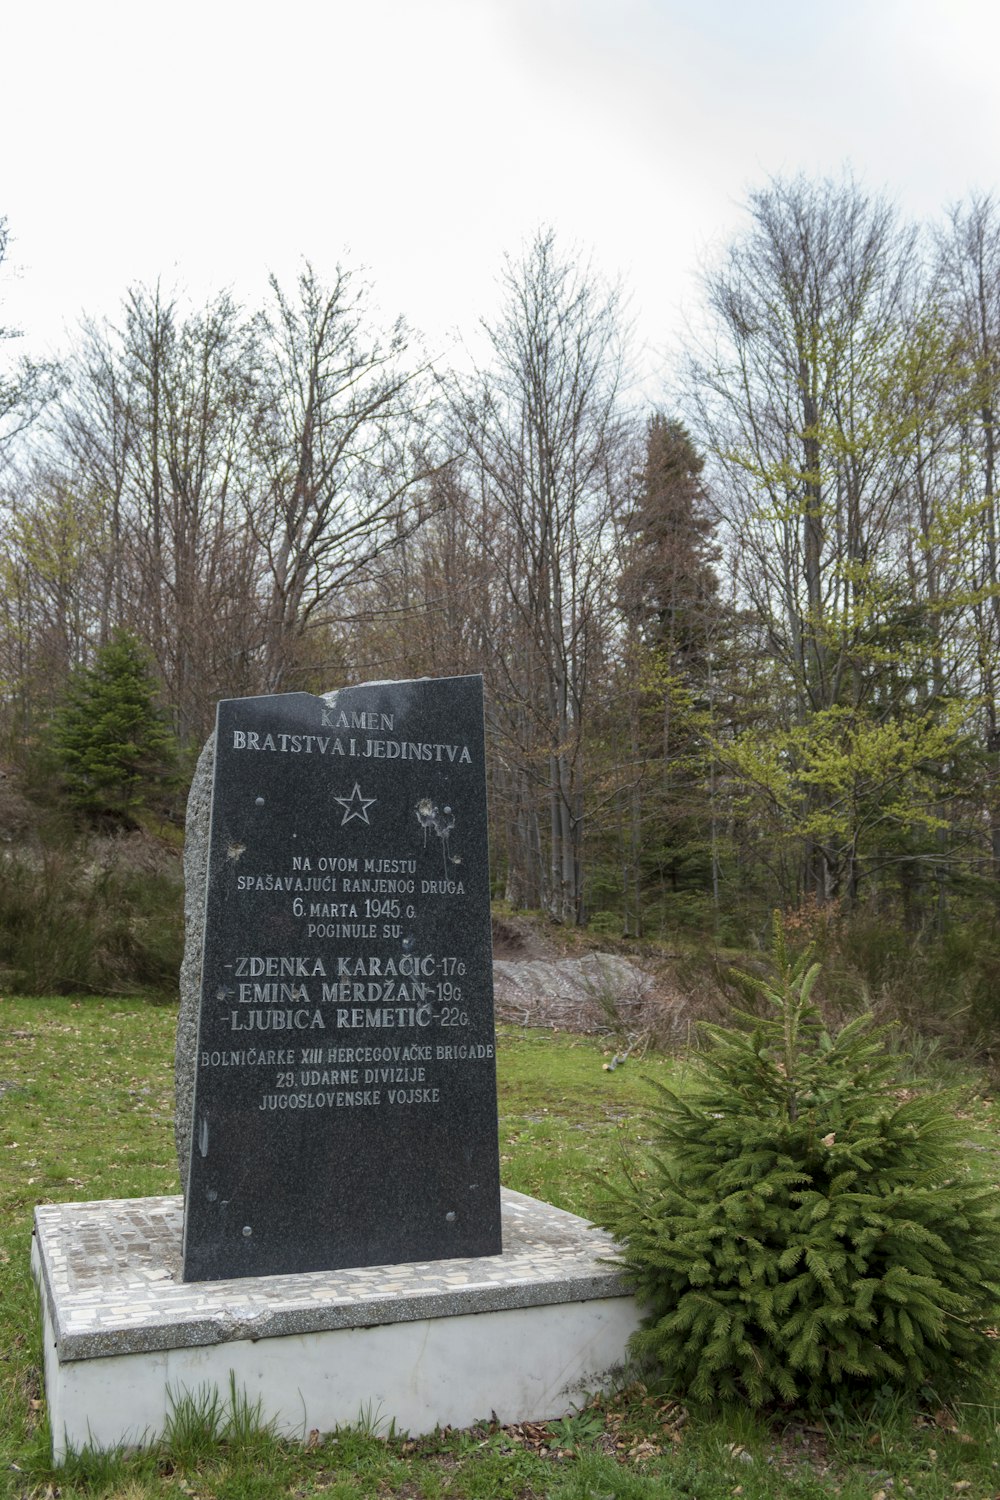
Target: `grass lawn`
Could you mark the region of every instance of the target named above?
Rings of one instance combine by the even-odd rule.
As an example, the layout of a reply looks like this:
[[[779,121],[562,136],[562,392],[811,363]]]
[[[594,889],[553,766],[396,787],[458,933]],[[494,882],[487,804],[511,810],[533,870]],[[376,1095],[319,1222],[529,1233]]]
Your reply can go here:
[[[29,1272],[31,1217],[35,1203],[177,1192],[173,1139],[172,1055],[175,1011],[136,1000],[0,999],[0,1495],[41,1500],[86,1496],[131,1500],[170,1495],[180,1500],[250,1500],[323,1494],[330,1500],[359,1500],[366,1496],[419,1500],[555,1497],[559,1500],[710,1500],[840,1496],[842,1500],[891,1500],[895,1496],[992,1500],[1000,1495],[1000,1381],[954,1410],[939,1409],[931,1397],[919,1408],[887,1393],[863,1410],[830,1409],[820,1420],[790,1417],[769,1422],[742,1408],[713,1413],[689,1411],[668,1393],[632,1384],[547,1427],[497,1428],[487,1421],[472,1429],[416,1438],[388,1432],[360,1410],[358,1425],[305,1443],[273,1439],[223,1392],[216,1412],[180,1404],[165,1443],[133,1456],[83,1455],[57,1471],[50,1466],[35,1290]],[[602,1175],[615,1173],[623,1141],[640,1138],[648,1078],[683,1078],[682,1065],[653,1055],[607,1073],[600,1044],[586,1038],[504,1030],[499,1047],[501,1167],[505,1184],[586,1216]],[[969,1111],[996,1124],[1000,1119],[970,1083]]]

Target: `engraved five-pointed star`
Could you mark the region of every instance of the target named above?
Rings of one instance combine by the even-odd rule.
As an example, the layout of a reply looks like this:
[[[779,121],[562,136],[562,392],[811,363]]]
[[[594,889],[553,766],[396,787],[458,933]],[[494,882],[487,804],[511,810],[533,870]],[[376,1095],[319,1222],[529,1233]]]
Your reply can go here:
[[[370,825],[367,811],[368,807],[378,800],[373,798],[364,798],[360,790],[359,782],[355,782],[352,792],[349,797],[333,797],[345,810],[341,826],[342,826],[355,817]]]

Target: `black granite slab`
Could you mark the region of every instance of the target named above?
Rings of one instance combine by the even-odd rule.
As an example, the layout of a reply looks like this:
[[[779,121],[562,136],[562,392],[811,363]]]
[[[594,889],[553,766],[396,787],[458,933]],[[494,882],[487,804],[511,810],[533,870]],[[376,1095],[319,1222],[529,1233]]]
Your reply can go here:
[[[223,701],[218,710],[191,1153],[185,1205],[183,1277],[192,1281],[499,1254],[501,1245],[482,696],[481,678],[469,677],[360,686],[323,698],[297,694]]]

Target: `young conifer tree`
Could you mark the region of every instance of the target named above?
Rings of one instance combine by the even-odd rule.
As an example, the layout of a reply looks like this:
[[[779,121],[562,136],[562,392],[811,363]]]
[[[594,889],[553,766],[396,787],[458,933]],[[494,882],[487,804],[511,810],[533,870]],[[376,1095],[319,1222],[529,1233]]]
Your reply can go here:
[[[1000,1311],[1000,1191],[978,1166],[972,1130],[946,1094],[898,1088],[882,1033],[861,1016],[832,1037],[810,997],[821,966],[789,955],[776,917],[773,983],[740,976],[766,1008],[763,1016],[742,1015],[739,1028],[704,1026],[706,1049],[695,1063],[695,1087],[683,1094],[662,1088],[655,1114],[656,1150],[646,1163],[632,1163],[600,1218],[624,1247],[623,1257],[647,1316],[633,1343],[636,1355],[656,1365],[675,1390],[696,1399],[737,1398],[758,1406],[784,1401],[819,1408],[847,1392],[885,1385],[944,1393],[995,1358],[988,1330]]]
[[[82,669],[71,678],[66,695],[53,721],[52,741],[67,794],[76,806],[91,815],[111,815],[126,821],[145,801],[156,784],[174,767],[177,747],[171,730],[157,704],[157,685],[147,656],[137,638],[122,630],[98,653],[93,667]]]

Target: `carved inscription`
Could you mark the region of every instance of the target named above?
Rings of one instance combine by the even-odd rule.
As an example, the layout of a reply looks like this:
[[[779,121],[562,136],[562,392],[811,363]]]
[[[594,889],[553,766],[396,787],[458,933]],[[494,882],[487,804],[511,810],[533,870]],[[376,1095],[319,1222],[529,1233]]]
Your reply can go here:
[[[493,1031],[480,688],[476,678],[343,692],[332,702],[301,695],[220,704],[185,1269],[188,1279],[277,1268],[297,1269],[497,1251],[499,1223]],[[245,1151],[279,1153],[283,1183],[291,1169],[326,1218],[310,1246],[284,1254],[262,1182],[250,1182]],[[276,1194],[293,1235],[317,1219],[283,1189]],[[356,1187],[354,1204],[344,1203],[345,1156]],[[358,1174],[366,1162],[377,1192]],[[385,1164],[398,1177],[386,1187]]]

